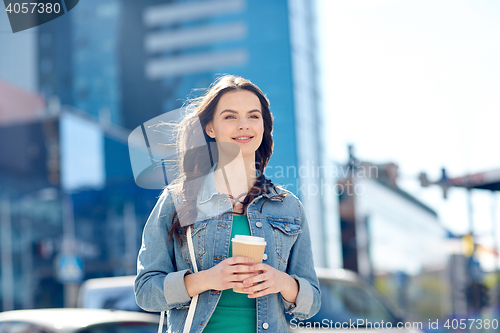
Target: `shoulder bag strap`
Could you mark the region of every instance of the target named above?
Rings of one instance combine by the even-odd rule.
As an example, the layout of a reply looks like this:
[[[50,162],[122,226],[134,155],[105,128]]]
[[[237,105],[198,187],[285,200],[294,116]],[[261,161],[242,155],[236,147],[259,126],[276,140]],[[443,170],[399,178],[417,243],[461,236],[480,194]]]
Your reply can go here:
[[[189,333],[192,323],[198,299],[198,295],[194,295],[192,299],[188,312],[184,328],[184,333]],[[198,272],[197,265],[195,258],[191,232],[192,227],[188,227],[187,233],[188,247],[190,255],[191,262],[193,267],[194,273]],[[158,333],[162,333],[162,329],[164,321],[165,311],[161,311]]]
[[[158,328],[158,333],[162,333],[162,330],[164,321],[165,311],[162,311],[160,315],[159,327]]]
[[[184,333],[189,333],[192,323],[198,299],[198,295],[194,295],[191,301],[184,328]],[[189,248],[191,262],[195,274],[198,271],[197,265],[195,257],[193,244],[191,232],[192,227],[190,227],[187,231],[188,248]]]

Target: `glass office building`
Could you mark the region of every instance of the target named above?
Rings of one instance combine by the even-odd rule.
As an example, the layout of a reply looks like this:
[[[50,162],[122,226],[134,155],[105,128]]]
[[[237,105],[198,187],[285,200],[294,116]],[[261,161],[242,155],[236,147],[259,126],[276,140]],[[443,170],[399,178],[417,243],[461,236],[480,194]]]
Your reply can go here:
[[[63,108],[59,115],[47,116],[27,122],[0,126],[0,138],[3,144],[0,160],[1,215],[2,288],[0,292],[3,308],[61,307],[68,304],[63,297],[64,284],[77,283],[86,278],[134,274],[136,270],[136,256],[139,249],[142,228],[159,191],[146,190],[136,186],[131,169],[127,144],[128,132],[120,128],[109,126],[105,128],[86,114]],[[61,256],[73,255],[83,263],[81,277],[73,282],[61,275]]]
[[[53,21],[49,22],[38,27],[38,85],[41,93],[48,101],[55,98],[64,105],[68,105],[84,111],[93,117],[107,123],[122,125],[119,82],[120,76],[118,46],[119,41],[120,1],[116,0],[98,1],[81,1],[75,9]]]

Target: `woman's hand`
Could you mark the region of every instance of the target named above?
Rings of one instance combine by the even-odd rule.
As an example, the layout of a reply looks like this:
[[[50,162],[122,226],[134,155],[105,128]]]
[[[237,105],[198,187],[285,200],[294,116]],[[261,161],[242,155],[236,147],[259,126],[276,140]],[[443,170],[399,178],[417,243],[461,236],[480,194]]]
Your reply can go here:
[[[249,292],[248,298],[255,298],[274,293],[280,292],[285,300],[291,303],[295,303],[299,288],[297,281],[289,275],[263,263],[250,266],[250,272],[259,272],[259,274],[253,277],[246,278],[243,282],[245,287],[242,291]],[[260,284],[252,286],[255,282]]]
[[[253,261],[253,259],[247,257],[238,256],[227,258],[206,271],[206,282],[207,290],[213,289],[214,290],[223,290],[233,288],[244,288],[242,281],[249,278],[256,276],[259,272],[250,272],[249,268]]]

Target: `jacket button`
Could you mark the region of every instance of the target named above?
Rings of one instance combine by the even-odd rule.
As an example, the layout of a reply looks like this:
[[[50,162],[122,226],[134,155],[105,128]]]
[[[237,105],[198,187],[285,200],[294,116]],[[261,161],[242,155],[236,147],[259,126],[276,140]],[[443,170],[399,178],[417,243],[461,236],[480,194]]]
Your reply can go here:
[[[286,226],[288,227],[285,227],[285,230],[288,232],[291,230],[290,227]]]
[[[270,325],[266,322],[264,323],[263,323],[262,327],[267,330],[269,326]]]
[[[267,260],[268,257],[266,253],[264,253],[263,256],[263,260]]]
[[[261,222],[257,222],[256,225],[259,229],[260,228],[262,227],[262,223]]]

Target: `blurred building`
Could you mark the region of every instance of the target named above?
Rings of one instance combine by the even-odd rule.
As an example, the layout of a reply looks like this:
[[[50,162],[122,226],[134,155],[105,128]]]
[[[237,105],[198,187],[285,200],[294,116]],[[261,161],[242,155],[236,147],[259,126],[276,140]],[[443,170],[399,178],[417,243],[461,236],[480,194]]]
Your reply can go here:
[[[447,194],[450,188],[461,188],[467,190],[469,225],[470,230],[468,234],[459,236],[450,235],[450,242],[462,245],[462,249],[454,253],[452,257],[452,280],[454,313],[459,314],[470,312],[479,311],[484,308],[492,307],[497,313],[500,309],[500,279],[490,277],[498,275],[500,269],[498,260],[500,245],[498,226],[497,222],[498,202],[497,194],[500,189],[500,169],[493,169],[488,171],[475,173],[457,177],[449,177],[444,167],[441,171],[441,178],[436,181],[430,181],[424,171],[420,175],[420,180],[422,187],[437,185],[443,190],[443,198],[447,199]],[[491,191],[491,214],[492,226],[490,236],[492,240],[492,246],[486,246],[477,242],[474,233],[474,220],[472,194],[477,191]],[[479,258],[486,255],[494,260],[494,273],[490,273],[489,279],[485,279],[485,273],[479,264]]]
[[[64,107],[53,114],[46,109],[41,116],[28,121],[0,125],[0,180],[1,226],[0,230],[1,246],[1,276],[0,305],[3,309],[14,308],[55,307],[69,305],[68,300],[62,297],[75,297],[64,293],[65,286],[73,285],[86,278],[134,274],[143,223],[149,214],[158,192],[142,189],[136,186],[131,169],[127,146],[128,131],[115,126],[104,127],[86,114]],[[63,258],[73,258],[82,264],[80,273],[75,276],[64,275]]]
[[[94,118],[117,125],[122,125],[122,112],[120,108],[121,103],[119,50],[118,46],[120,42],[119,29],[121,2],[117,0],[98,1],[92,0],[79,3],[75,10],[71,11],[55,20],[38,27],[38,83],[40,92],[47,99],[55,97],[59,99],[61,104],[71,106],[86,112]]]
[[[29,92],[23,89],[21,89],[0,79],[0,124],[6,124],[10,123],[23,122],[38,118],[42,115],[45,108],[45,100],[38,94]]]
[[[449,270],[449,258],[447,250],[447,232],[439,223],[436,212],[397,186],[397,165],[392,163],[375,165],[371,163],[354,161],[342,172],[345,177],[339,183],[343,262],[344,267],[356,271],[372,282],[402,310],[407,318],[424,321],[443,317],[451,313],[451,296]]]

